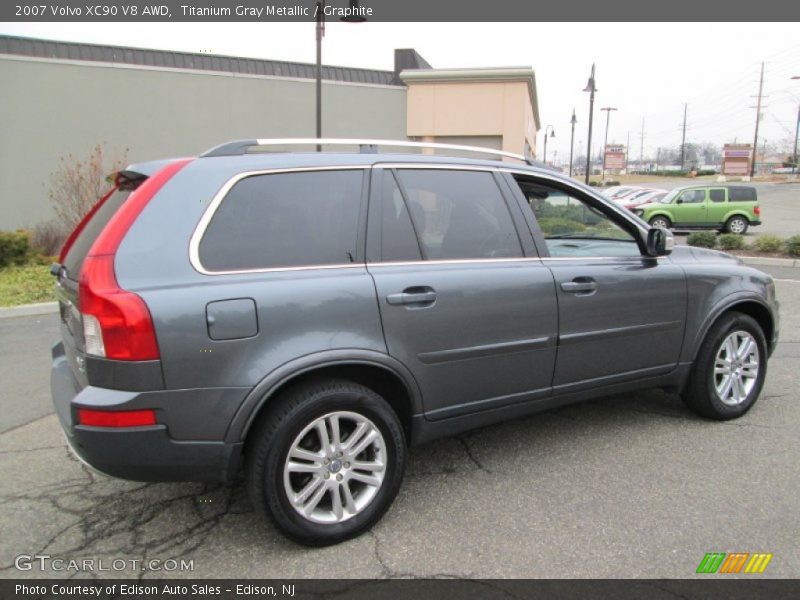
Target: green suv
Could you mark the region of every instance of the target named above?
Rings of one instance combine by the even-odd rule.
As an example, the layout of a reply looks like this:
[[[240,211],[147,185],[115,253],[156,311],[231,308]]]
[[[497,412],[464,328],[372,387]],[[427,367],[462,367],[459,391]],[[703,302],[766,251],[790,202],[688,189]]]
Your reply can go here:
[[[654,227],[685,229],[714,229],[743,235],[751,225],[760,225],[760,209],[758,205],[756,189],[751,186],[684,186],[673,190],[658,202],[635,207],[632,211]]]

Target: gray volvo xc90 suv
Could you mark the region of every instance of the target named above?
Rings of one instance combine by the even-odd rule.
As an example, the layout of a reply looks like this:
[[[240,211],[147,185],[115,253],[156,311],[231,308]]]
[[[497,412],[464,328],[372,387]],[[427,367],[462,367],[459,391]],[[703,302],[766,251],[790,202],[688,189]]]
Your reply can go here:
[[[740,417],[757,401],[778,335],[778,310],[772,278],[723,253],[687,247],[674,248],[668,231],[653,228],[586,187],[548,169],[529,164],[413,154],[378,154],[376,142],[363,143],[362,152],[251,152],[271,145],[268,141],[248,140],[221,145],[196,158],[143,163],[117,173],[115,189],[102,199],[71,236],[54,268],[63,340],[53,347],[52,395],[71,448],[87,463],[107,474],[130,479],[227,481],[243,466],[253,501],[290,538],[312,546],[334,543],[362,533],[385,513],[401,485],[407,446],[560,405],[621,391],[660,386],[680,393],[691,410],[711,419]]]

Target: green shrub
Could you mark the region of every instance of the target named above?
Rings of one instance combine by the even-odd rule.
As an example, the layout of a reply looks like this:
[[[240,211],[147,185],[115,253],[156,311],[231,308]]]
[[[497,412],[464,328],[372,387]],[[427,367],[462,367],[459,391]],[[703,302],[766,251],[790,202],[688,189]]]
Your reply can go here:
[[[723,234],[718,237],[718,244],[721,250],[740,250],[746,247],[744,236],[738,234]]]
[[[794,235],[787,239],[784,244],[787,252],[790,256],[796,257],[800,257],[800,235]]]
[[[587,226],[577,221],[556,217],[545,217],[537,220],[545,236],[566,234],[584,231]]]
[[[0,267],[5,267],[11,265],[21,265],[26,263],[30,257],[31,253],[28,234],[26,231],[20,230],[15,232],[0,232]]]
[[[710,248],[714,248],[717,244],[717,236],[715,233],[708,231],[698,231],[690,234],[687,239],[687,244],[691,246]]]
[[[758,237],[753,244],[755,249],[762,252],[773,253],[780,252],[784,244],[783,240],[777,235],[768,234]]]

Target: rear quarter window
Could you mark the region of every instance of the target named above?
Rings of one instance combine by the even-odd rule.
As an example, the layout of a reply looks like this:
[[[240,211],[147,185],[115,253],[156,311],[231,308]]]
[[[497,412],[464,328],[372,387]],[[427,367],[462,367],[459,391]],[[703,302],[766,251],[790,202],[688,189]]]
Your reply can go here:
[[[355,261],[361,200],[362,170],[343,170],[339,171],[313,171],[248,176],[234,185],[216,210],[199,244],[198,252],[200,263],[208,271],[233,271],[288,267],[315,266],[351,263]]]
[[[752,202],[756,201],[757,197],[755,188],[747,187],[733,187],[729,189],[729,197],[731,202]]]

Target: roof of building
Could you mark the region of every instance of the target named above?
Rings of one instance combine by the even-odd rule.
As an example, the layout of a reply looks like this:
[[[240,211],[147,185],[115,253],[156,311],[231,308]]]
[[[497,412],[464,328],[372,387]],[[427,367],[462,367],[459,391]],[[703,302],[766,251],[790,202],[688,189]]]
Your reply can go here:
[[[168,68],[308,79],[316,79],[316,68],[315,64],[248,58],[209,54],[146,49],[127,47],[56,41],[0,35],[0,54],[15,55],[47,59],[124,64],[155,68]],[[377,85],[404,85],[396,78],[398,72],[322,65],[322,80]],[[402,53],[416,52],[407,50]]]

